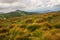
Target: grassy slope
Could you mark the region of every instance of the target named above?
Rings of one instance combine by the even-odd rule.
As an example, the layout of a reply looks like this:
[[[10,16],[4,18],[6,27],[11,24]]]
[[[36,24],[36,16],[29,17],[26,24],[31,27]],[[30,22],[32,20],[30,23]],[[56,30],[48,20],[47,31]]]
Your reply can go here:
[[[5,14],[0,14],[0,20],[2,18],[6,18],[17,17],[24,15],[30,15],[30,13],[29,12],[19,11],[13,11],[15,12],[3,13]]]
[[[40,14],[28,15],[17,17],[11,18],[7,18],[9,19],[4,18],[0,20],[0,40],[60,40],[60,12],[50,12],[52,13]]]
[[[24,12],[18,13],[20,12],[13,12],[5,14],[0,14],[0,18],[6,18],[15,17],[23,15],[21,14],[26,14]]]

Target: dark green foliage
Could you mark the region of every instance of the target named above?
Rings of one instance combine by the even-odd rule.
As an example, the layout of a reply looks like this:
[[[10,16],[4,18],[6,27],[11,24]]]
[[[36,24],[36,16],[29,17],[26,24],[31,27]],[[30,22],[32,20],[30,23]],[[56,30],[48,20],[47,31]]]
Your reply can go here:
[[[26,28],[32,32],[39,28],[40,26],[41,25],[32,24],[34,25],[30,25]]]
[[[31,31],[31,32],[36,30],[36,27],[31,26],[31,27],[26,28]]]
[[[31,40],[31,39],[27,37],[28,38],[23,38],[25,37],[21,38],[17,38],[16,40]]]
[[[54,26],[55,28],[59,28],[60,30],[60,24],[55,24]]]

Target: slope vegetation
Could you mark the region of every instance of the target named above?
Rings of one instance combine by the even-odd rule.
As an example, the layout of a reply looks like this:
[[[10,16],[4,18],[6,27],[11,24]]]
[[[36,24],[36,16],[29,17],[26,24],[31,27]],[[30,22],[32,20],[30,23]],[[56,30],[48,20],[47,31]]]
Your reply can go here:
[[[10,17],[12,18],[4,18],[0,19],[0,40],[60,40],[60,12],[49,12],[51,13],[39,14],[28,15],[17,17],[12,17],[14,18]]]

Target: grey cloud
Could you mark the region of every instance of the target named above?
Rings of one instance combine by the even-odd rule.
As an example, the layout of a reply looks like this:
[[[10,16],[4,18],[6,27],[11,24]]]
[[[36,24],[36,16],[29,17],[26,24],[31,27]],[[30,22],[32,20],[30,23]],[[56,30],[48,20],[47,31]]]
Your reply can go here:
[[[29,11],[35,10],[38,9],[42,9],[42,10],[46,9],[50,9],[60,8],[60,0],[0,0],[0,12],[6,12],[13,11],[18,9],[26,11],[26,10]],[[55,9],[57,10],[59,9]]]
[[[16,0],[0,0],[0,2],[5,3],[12,3],[18,1]]]

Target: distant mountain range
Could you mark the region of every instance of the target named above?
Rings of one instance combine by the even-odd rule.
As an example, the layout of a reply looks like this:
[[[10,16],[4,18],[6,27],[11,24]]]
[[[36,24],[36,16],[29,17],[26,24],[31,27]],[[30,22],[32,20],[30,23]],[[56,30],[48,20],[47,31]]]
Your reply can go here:
[[[41,13],[31,12],[27,12],[19,10],[17,10],[12,12],[6,13],[2,13],[0,14],[0,18],[6,18],[15,17],[27,15],[38,14],[43,14]],[[60,11],[56,11],[54,12],[44,12],[47,13],[60,13]]]
[[[33,12],[27,12],[19,10],[17,10],[12,12],[6,13],[0,13],[0,18],[5,18],[14,17],[21,16],[24,15],[22,16],[26,15],[37,14]]]

